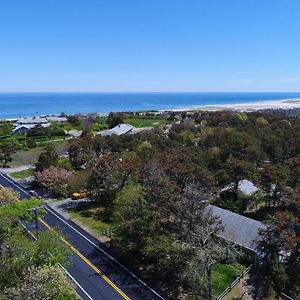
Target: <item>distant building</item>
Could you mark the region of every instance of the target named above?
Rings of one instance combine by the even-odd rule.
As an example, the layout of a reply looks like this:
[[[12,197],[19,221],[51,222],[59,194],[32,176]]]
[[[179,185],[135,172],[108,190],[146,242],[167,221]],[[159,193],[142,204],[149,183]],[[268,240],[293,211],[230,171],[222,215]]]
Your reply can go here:
[[[49,124],[46,118],[36,117],[32,117],[34,118],[22,118],[18,119],[18,120],[15,125],[17,126],[22,125],[47,125]]]
[[[131,134],[135,131],[133,130],[136,128],[129,124],[120,124],[111,129],[103,131],[99,134],[102,136],[107,136],[116,135],[120,136],[121,135]]]
[[[38,125],[43,127],[47,127],[51,125],[47,120],[46,118],[42,118],[38,117],[37,118],[33,117],[34,118],[22,118],[18,119],[16,123],[13,126],[13,131],[12,129],[13,134],[24,134],[29,130],[33,128]]]
[[[48,116],[46,117],[47,121],[62,123],[65,123],[69,120],[65,117],[59,116]]]

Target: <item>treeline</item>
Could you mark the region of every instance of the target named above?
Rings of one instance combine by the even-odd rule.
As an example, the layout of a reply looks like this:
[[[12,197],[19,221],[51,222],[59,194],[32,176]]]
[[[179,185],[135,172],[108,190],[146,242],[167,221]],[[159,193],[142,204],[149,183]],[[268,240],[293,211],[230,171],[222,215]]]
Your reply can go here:
[[[252,217],[269,224],[268,229],[272,234],[272,238],[266,233],[262,233],[263,241],[269,243],[270,249],[264,246],[261,250],[265,253],[262,265],[267,272],[259,272],[265,278],[259,281],[265,283],[264,290],[266,295],[288,290],[291,295],[296,295],[300,279],[292,273],[291,265],[299,263],[299,209],[300,139],[300,120],[279,114],[220,112],[202,112],[171,114],[167,117],[181,121],[173,125],[133,135],[103,137],[98,135],[94,136],[87,131],[80,138],[70,140],[68,144],[69,162],[72,168],[72,176],[63,182],[68,189],[88,189],[95,205],[105,208],[105,218],[117,224],[113,229],[111,244],[113,248],[134,260],[143,268],[143,272],[156,278],[164,289],[174,298],[180,298],[183,294],[212,296],[211,267],[217,262],[231,262],[236,255],[236,251],[229,245],[223,246],[224,242],[216,238],[218,232],[222,230],[222,224],[207,211],[205,203],[210,202],[241,214],[246,213]],[[242,179],[249,179],[260,188],[261,192],[256,198],[244,197],[239,193],[238,186]],[[233,183],[233,194],[224,200],[219,197],[220,188]],[[281,221],[282,215],[289,214],[289,222],[284,225]],[[278,223],[282,226],[284,234],[279,234]],[[290,233],[293,237],[292,242],[286,243]],[[280,253],[288,253],[284,259],[280,258]]]

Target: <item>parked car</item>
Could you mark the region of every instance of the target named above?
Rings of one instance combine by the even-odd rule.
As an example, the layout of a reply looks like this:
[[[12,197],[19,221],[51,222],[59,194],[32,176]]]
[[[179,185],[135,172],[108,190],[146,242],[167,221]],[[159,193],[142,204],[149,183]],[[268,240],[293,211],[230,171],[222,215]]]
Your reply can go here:
[[[71,199],[75,200],[84,198],[88,197],[89,194],[87,190],[83,189],[83,190],[78,191],[80,192],[76,192],[72,193]]]

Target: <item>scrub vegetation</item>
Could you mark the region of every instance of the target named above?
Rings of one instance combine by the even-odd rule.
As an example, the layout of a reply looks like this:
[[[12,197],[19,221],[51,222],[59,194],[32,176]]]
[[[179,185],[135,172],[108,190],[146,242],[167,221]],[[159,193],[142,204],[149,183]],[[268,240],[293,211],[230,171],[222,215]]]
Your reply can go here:
[[[240,260],[242,252],[227,240],[218,238],[224,227],[219,218],[213,215],[206,204],[210,203],[263,222],[268,226],[261,234],[262,240],[258,247],[263,254],[260,266],[258,283],[266,298],[284,291],[293,296],[298,295],[299,277],[300,271],[298,267],[300,238],[299,233],[299,186],[300,120],[277,113],[201,112],[169,112],[159,117],[173,126],[158,127],[132,135],[102,137],[94,134],[91,125],[80,137],[69,140],[66,147],[69,161],[59,165],[54,148],[45,156],[46,148],[40,156],[37,165],[41,172],[50,168],[65,168],[73,174],[64,183],[65,192],[87,190],[91,202],[79,210],[70,211],[71,215],[99,234],[109,226],[110,248],[150,279],[154,285],[174,299],[182,299],[188,295],[210,299],[233,280],[237,272],[230,266]],[[114,113],[109,115],[106,121],[110,128],[129,118],[139,122],[158,120],[157,116],[150,113],[140,115],[123,113]],[[245,179],[250,180],[260,191],[254,195],[243,195],[239,190],[239,183]],[[220,190],[229,185],[231,190],[221,197]],[[283,251],[290,254],[282,261],[278,258]],[[59,181],[54,187],[60,189]]]

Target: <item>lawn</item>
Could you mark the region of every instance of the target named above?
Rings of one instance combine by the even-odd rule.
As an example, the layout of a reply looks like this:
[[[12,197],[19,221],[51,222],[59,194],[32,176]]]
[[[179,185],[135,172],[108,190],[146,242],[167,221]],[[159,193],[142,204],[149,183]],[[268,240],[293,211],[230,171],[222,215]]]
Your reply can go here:
[[[27,169],[25,170],[19,171],[10,173],[10,177],[11,176],[16,179],[24,179],[28,177],[33,175],[33,170],[31,169]]]
[[[20,150],[15,153],[12,157],[13,159],[11,163],[9,164],[13,167],[15,167],[25,165],[33,165],[37,162],[38,158],[44,147],[35,147],[28,150]],[[67,141],[61,141],[63,140],[55,142],[54,140],[56,148],[58,152],[64,152]]]
[[[16,166],[29,165],[33,165],[36,163],[39,156],[43,148],[44,147],[36,147],[26,151],[22,150],[18,151],[13,155],[13,159],[11,163],[11,166],[16,167]]]
[[[163,118],[142,118],[132,117],[130,118],[126,118],[124,121],[124,123],[128,123],[137,128],[146,127],[162,126],[170,122]]]
[[[246,268],[247,267],[237,263],[229,265],[225,264],[218,263],[213,267],[212,274],[212,279],[214,295],[217,296],[231,284]]]
[[[71,218],[78,221],[85,227],[91,231],[96,237],[101,239],[101,237],[105,236],[104,231],[112,227],[115,224],[104,222],[103,219],[103,213],[104,209],[100,207],[78,207],[76,208],[68,209],[68,212]]]

